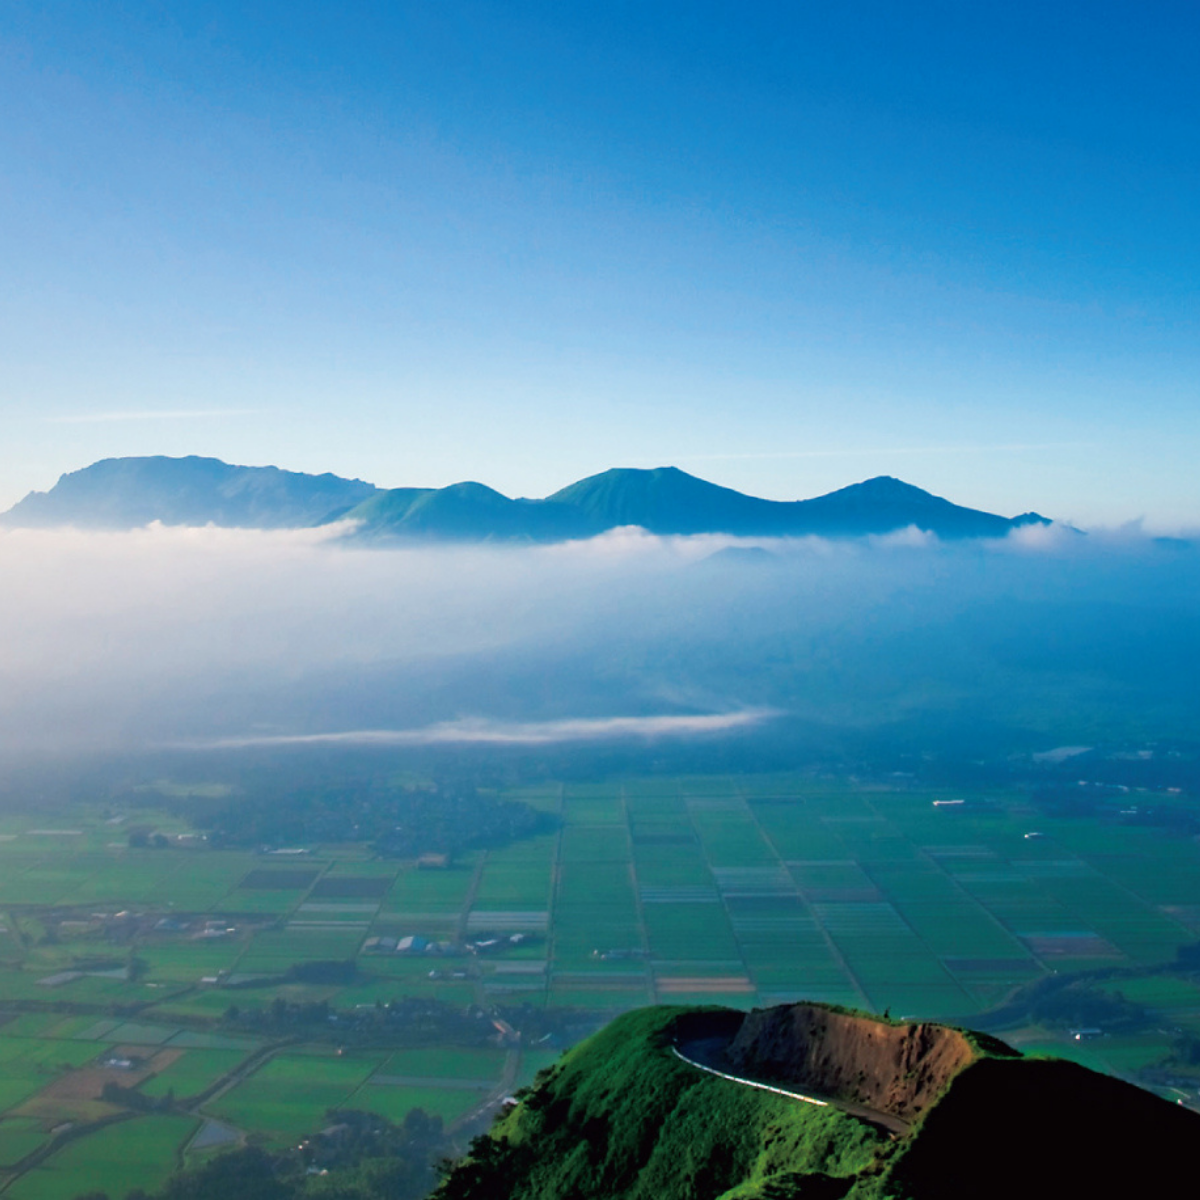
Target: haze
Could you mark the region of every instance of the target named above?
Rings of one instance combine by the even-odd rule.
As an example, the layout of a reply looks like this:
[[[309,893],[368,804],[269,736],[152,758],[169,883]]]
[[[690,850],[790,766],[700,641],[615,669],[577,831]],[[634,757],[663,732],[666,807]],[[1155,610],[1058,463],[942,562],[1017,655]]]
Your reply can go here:
[[[1102,735],[1127,737],[1152,709],[1164,718],[1159,735],[1185,730],[1191,713],[1185,665],[1196,638],[1190,616],[1200,559],[1188,544],[1161,544],[1138,533],[1082,535],[1059,527],[1023,530],[1005,540],[945,545],[914,531],[860,542],[788,541],[740,543],[725,537],[657,538],[629,529],[584,542],[538,547],[358,549],[338,543],[339,530],[271,532],[151,527],[127,533],[7,531],[0,538],[4,748],[9,754],[84,749],[320,744],[529,744],[616,739],[710,739],[795,731],[797,721],[830,734],[910,728],[917,748],[983,716],[1033,751]]]

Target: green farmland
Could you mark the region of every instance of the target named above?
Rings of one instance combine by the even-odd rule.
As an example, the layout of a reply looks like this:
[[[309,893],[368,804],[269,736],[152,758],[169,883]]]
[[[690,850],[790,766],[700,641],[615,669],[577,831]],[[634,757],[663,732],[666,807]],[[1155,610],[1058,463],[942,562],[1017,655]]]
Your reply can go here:
[[[717,1003],[744,1008],[806,998],[968,1024],[1031,982],[1083,973],[1153,1017],[1145,1027],[1080,1042],[1036,1021],[1005,1036],[1128,1077],[1163,1057],[1173,1036],[1200,1038],[1200,988],[1194,979],[1158,969],[1200,936],[1200,847],[1154,828],[1033,813],[1025,793],[965,794],[797,776],[733,776],[549,785],[510,794],[554,816],[557,830],[433,866],[374,857],[366,845],[307,846],[290,858],[206,847],[199,839],[135,849],[122,834],[122,814],[84,806],[54,821],[6,815],[0,823],[0,1183],[14,1197],[70,1197],[100,1187],[116,1198],[132,1188],[154,1189],[170,1172],[227,1144],[290,1145],[323,1126],[334,1108],[372,1111],[397,1122],[417,1107],[456,1128],[552,1061],[571,1034],[513,1039],[485,1013],[571,1013],[553,1029],[587,1031],[617,1012],[651,1003]],[[337,1032],[405,997],[483,1021],[477,1045],[437,1036],[421,1044],[362,1038],[342,1046]],[[296,1034],[254,1021],[271,1010],[328,1014],[328,1027]],[[139,811],[138,820],[174,836],[188,831],[176,816]]]

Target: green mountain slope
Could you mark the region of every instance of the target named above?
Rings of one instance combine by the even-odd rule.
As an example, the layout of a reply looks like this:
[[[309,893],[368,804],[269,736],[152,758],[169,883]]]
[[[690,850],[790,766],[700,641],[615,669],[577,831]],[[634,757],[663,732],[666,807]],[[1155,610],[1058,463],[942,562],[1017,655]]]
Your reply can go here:
[[[581,480],[544,499],[512,499],[478,482],[462,482],[442,488],[409,487],[381,490],[361,481],[283,471],[274,467],[233,467],[216,459],[149,457],[105,460],[63,476],[49,493],[32,492],[1,518],[5,524],[24,527],[70,525],[85,528],[132,528],[151,523],[269,528],[306,527],[347,518],[356,522],[355,538],[375,542],[417,540],[547,542],[590,537],[621,526],[637,526],[659,535],[717,533],[741,536],[857,536],[886,533],[914,526],[943,538],[1001,537],[1020,524],[1045,520],[1034,513],[1011,519],[959,506],[890,477],[876,478],[814,499],[784,502],[756,498],[696,478],[676,468],[615,469]]]
[[[570,485],[543,500],[510,500],[479,484],[461,484],[412,498],[412,489],[400,489],[394,504],[385,500],[392,492],[368,501],[346,515],[361,522],[358,536],[369,539],[440,537],[542,541],[589,537],[622,526],[637,526],[659,535],[718,533],[740,536],[857,536],[886,533],[913,526],[945,538],[1003,536],[1018,525],[1045,520],[1034,513],[1011,519],[955,505],[903,482],[883,476],[812,500],[780,502],[758,498],[703,481],[671,466],[651,470],[613,469]]]
[[[776,510],[787,511],[791,506],[754,497],[698,479],[672,466],[647,470],[616,468],[577,482],[549,496],[546,502],[574,510],[582,525],[597,531],[633,524],[658,534],[691,534],[705,532],[738,533],[752,529],[762,532],[781,523]]]
[[[993,1039],[932,1025],[904,1025],[814,1004],[761,1011],[746,1038],[742,1015],[728,1010],[657,1008],[627,1014],[572,1051],[535,1082],[443,1181],[435,1200],[781,1200],[786,1197],[822,1200],[935,1200],[969,1197],[1170,1196],[1190,1174],[1190,1152],[1200,1131],[1200,1117],[1129,1085],[1061,1061],[1024,1059]],[[740,1065],[721,1060],[730,1073],[817,1097],[822,1081],[832,1102],[824,1107],[718,1076],[677,1056],[718,1043],[740,1049]]]

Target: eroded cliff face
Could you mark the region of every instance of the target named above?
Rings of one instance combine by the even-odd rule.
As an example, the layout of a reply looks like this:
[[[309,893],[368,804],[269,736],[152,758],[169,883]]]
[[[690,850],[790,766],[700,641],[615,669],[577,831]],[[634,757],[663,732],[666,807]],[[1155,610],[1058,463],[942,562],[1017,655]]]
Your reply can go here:
[[[781,1081],[911,1121],[929,1107],[958,1073],[978,1056],[967,1038],[955,1030],[927,1023],[897,1025],[834,1011],[816,1005],[800,1004],[750,1011],[724,1053],[730,1065],[752,1077]]]

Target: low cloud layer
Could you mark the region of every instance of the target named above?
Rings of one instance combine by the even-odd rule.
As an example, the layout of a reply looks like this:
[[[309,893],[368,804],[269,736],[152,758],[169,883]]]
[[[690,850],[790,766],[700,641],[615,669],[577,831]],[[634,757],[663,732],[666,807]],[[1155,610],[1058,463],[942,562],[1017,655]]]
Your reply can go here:
[[[315,745],[539,745],[621,739],[708,737],[770,727],[775,712],[845,727],[900,721],[986,699],[1031,711],[1059,686],[1071,705],[1143,704],[1154,690],[1185,714],[1179,689],[1200,582],[1200,556],[1185,544],[1156,542],[1133,531],[1087,537],[1059,528],[1028,527],[1001,542],[944,544],[914,531],[861,542],[657,538],[635,529],[557,546],[357,548],[338,543],[335,530],[267,532],[151,527],[127,533],[0,531],[0,750],[11,753],[188,743],[228,748]]]
[[[182,749],[227,749],[305,746],[353,746],[376,747],[457,745],[542,746],[578,742],[599,742],[630,738],[650,740],[662,738],[685,738],[730,732],[755,726],[775,714],[770,709],[727,713],[641,717],[580,718],[538,722],[508,723],[476,718],[441,723],[422,728],[398,730],[355,730],[309,734],[245,736],[179,744]]]

